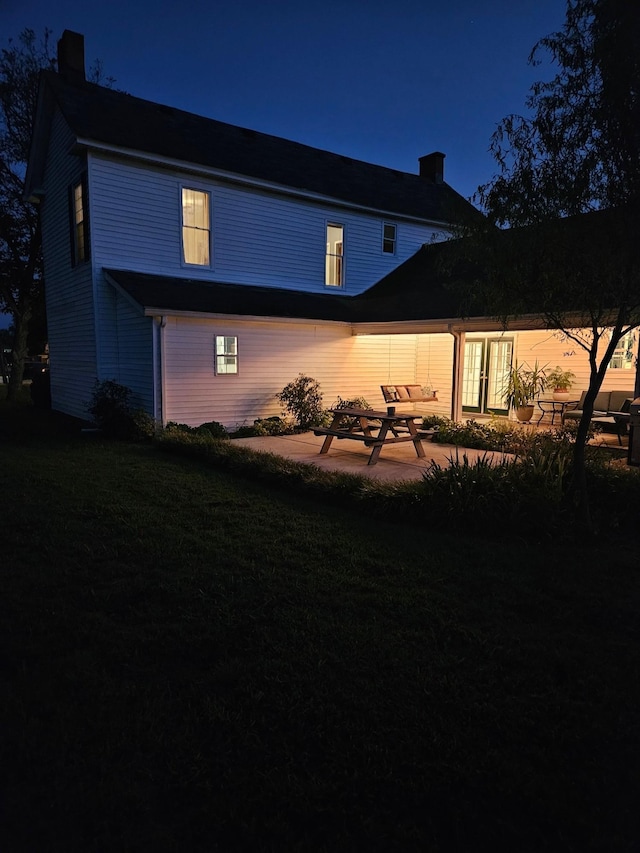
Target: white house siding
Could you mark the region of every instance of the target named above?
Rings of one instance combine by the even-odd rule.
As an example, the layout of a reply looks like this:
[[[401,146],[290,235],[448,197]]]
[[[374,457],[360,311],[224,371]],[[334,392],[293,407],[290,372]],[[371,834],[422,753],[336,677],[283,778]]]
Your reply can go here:
[[[150,414],[154,413],[153,380],[153,318],[143,316],[141,310],[118,295],[115,308],[117,317],[116,361],[101,365],[101,379],[113,379],[133,390],[132,405],[138,408],[142,408]]]
[[[336,291],[355,295],[373,284],[410,256],[436,233],[435,227],[345,209],[186,175],[173,171],[92,155],[89,186],[93,196],[92,209],[93,242],[96,265],[225,282],[282,287],[314,292],[324,292],[326,222],[336,222],[344,225],[345,285]],[[212,192],[212,268],[188,267],[181,264],[180,187],[184,185]],[[382,230],[384,221],[397,223],[397,248],[395,256],[382,253]]]
[[[56,113],[52,120],[52,129],[47,157],[45,194],[42,206],[43,249],[51,373],[52,406],[56,410],[83,418],[87,416],[85,403],[90,397],[96,373],[95,334],[92,295],[91,262],[84,263],[72,268],[70,242],[68,199],[69,187],[79,179],[85,167],[83,159],[68,153],[74,139],[61,115]]]
[[[451,413],[453,386],[453,368],[454,340],[452,335],[446,334],[424,334],[418,336],[417,351],[417,370],[416,379],[422,386],[429,386],[437,392],[438,401],[434,403],[422,404],[418,407],[419,411],[425,414],[435,414],[451,418]]]
[[[588,388],[590,371],[587,353],[572,341],[565,338],[559,333],[548,330],[518,332],[514,335],[515,339],[514,357],[521,363],[533,366],[537,360],[539,365],[550,370],[558,365],[565,370],[571,370],[576,376],[571,392],[572,397],[579,398],[582,391]],[[602,386],[602,390],[628,390],[632,395],[635,379],[635,370],[608,368]],[[544,423],[550,420],[550,416],[545,416]],[[548,396],[552,395],[552,389],[548,389]]]
[[[204,320],[170,317],[164,330],[165,376],[165,420],[195,425],[215,419],[231,430],[256,418],[281,414],[282,408],[275,395],[301,372],[312,377],[320,383],[325,406],[329,406],[340,397],[364,396],[373,407],[384,405],[380,387],[393,376],[398,381],[412,381],[416,374],[416,335],[352,336],[348,325],[330,324]],[[215,376],[213,366],[214,336],[220,334],[238,336],[239,375]]]

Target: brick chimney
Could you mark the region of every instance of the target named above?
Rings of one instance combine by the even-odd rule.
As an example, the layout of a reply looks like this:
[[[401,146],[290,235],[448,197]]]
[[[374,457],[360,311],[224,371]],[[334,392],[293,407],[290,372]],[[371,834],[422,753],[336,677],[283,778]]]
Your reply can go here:
[[[433,152],[419,158],[419,175],[434,184],[442,184],[444,180],[444,161],[446,154],[439,152]]]
[[[58,71],[63,78],[69,82],[85,82],[84,37],[82,34],[67,30],[65,30],[58,42],[57,49]]]

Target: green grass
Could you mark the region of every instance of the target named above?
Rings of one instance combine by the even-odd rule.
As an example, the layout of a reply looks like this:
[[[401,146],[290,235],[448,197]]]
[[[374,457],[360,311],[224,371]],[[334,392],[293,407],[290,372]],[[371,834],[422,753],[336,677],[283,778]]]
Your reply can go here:
[[[258,483],[145,445],[117,444],[62,429],[58,419],[0,408],[0,477],[2,505],[0,656],[2,725],[2,853],[45,851],[304,851],[631,850],[638,837],[640,713],[637,544],[630,540],[555,546],[548,538],[503,544],[427,526],[394,524],[294,491]]]

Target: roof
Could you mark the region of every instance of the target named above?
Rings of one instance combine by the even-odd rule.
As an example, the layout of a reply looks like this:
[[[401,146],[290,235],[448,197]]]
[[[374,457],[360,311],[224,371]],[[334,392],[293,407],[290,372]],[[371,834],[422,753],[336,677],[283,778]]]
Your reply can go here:
[[[149,313],[212,314],[287,318],[352,322],[351,297],[329,294],[314,294],[288,289],[213,282],[116,270],[104,269],[109,281]]]
[[[331,198],[359,206],[440,223],[453,222],[457,208],[469,209],[471,205],[445,182],[435,183],[425,177],[372,164],[277,137],[203,117],[84,81],[73,82],[54,72],[42,73],[41,96],[46,103],[41,114],[50,114],[52,101],[58,106],[76,138],[80,141],[178,161]],[[31,184],[37,185],[41,176],[31,175]],[[31,159],[35,162],[39,156],[34,152]],[[39,162],[36,170],[43,168],[43,162]]]
[[[319,320],[353,323],[371,323],[416,320],[428,321],[461,317],[459,299],[440,276],[437,264],[438,247],[445,244],[433,244],[424,247],[389,275],[360,295],[317,294],[281,288],[213,282],[109,269],[104,270],[111,283],[149,313],[212,314]]]
[[[436,320],[474,316],[483,316],[479,306],[464,304],[459,291],[451,285],[451,276],[440,262],[443,256],[449,253],[454,245],[452,241],[423,245],[416,253],[375,284],[353,299],[355,313],[361,316],[363,322],[383,322],[417,320]]]

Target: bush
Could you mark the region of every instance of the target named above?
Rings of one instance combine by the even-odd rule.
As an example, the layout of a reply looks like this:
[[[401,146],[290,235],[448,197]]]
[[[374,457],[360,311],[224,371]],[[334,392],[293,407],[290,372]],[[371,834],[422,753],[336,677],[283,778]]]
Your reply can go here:
[[[322,405],[323,396],[321,392],[319,383],[314,379],[303,374],[299,374],[297,378],[284,387],[275,397],[284,405],[284,412],[292,416],[298,429],[305,430],[321,424],[324,416]]]
[[[228,438],[229,435],[225,427],[220,423],[216,421],[209,422],[205,422],[194,429],[198,434],[208,434],[214,438]]]
[[[256,419],[254,422],[255,435],[279,435],[286,434],[291,431],[290,428],[284,420],[278,416],[274,416],[264,419]]]
[[[132,393],[131,389],[112,380],[105,380],[101,382],[96,380],[91,400],[87,407],[87,411],[97,426],[106,437],[127,440],[139,440],[151,438],[155,431],[155,424],[153,420],[147,413],[140,409],[132,409],[131,404]]]
[[[348,399],[344,399],[338,396],[337,401],[333,404],[332,408],[335,409],[354,408],[370,410],[373,408],[364,397],[356,397]]]

